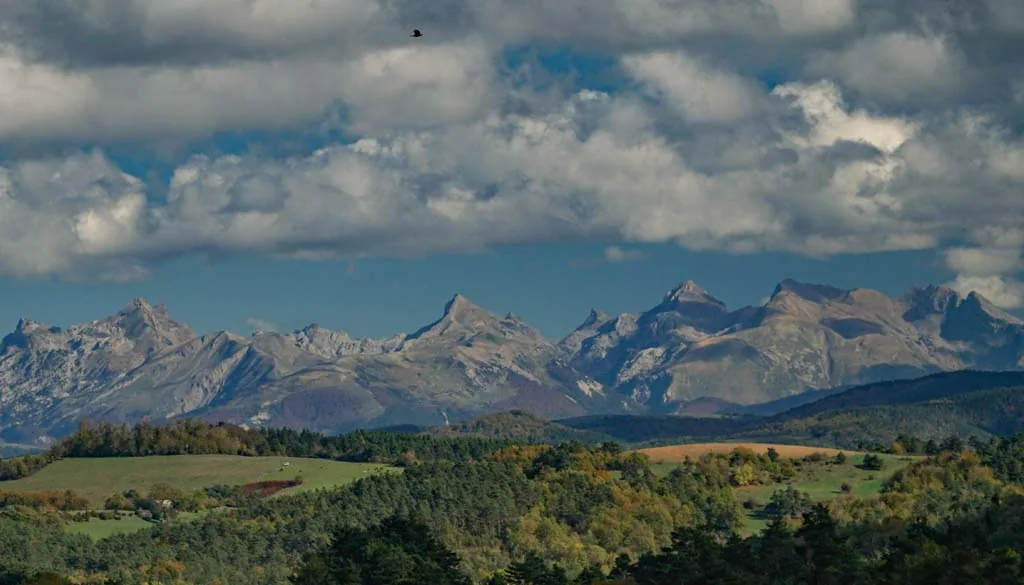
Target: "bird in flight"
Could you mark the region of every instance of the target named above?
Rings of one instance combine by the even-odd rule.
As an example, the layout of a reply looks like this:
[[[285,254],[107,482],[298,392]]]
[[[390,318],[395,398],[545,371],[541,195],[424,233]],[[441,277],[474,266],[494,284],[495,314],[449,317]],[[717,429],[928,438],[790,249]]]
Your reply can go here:
[[[413,32],[414,33],[409,36],[413,37],[421,37],[423,36],[420,30],[418,29],[414,29]]]

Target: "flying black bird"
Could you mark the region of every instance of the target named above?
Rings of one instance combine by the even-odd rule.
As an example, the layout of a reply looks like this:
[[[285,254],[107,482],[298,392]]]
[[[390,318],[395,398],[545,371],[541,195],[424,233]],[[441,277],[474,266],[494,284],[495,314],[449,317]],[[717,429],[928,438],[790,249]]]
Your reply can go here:
[[[413,37],[421,37],[423,36],[420,30],[418,29],[414,29],[413,32],[414,33],[409,36]]]

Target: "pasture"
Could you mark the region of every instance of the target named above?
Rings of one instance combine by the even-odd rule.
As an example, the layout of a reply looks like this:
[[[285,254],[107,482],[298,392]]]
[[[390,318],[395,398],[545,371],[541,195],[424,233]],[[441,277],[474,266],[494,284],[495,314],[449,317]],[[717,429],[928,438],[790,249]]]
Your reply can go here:
[[[808,494],[813,501],[819,502],[831,500],[843,494],[842,485],[847,484],[851,495],[860,498],[869,497],[880,492],[885,481],[897,471],[922,457],[911,455],[878,455],[884,462],[884,468],[878,471],[861,469],[865,453],[827,448],[780,444],[754,443],[700,443],[652,448],[639,450],[650,457],[653,470],[659,475],[666,475],[688,457],[695,460],[707,453],[727,454],[738,448],[746,448],[760,454],[766,453],[769,447],[773,447],[783,458],[801,459],[816,453],[824,454],[828,459],[819,462],[803,461],[796,477],[782,484],[754,485],[733,488],[740,502],[750,501],[755,509],[748,514],[745,529],[746,534],[759,531],[767,523],[754,511],[768,504],[774,491],[790,486]],[[832,460],[841,450],[847,457],[846,464],[835,464]]]
[[[275,495],[283,495],[322,488],[341,486],[373,473],[396,472],[401,469],[379,464],[341,462],[323,459],[276,457],[252,457],[221,455],[181,455],[169,456],[64,459],[49,465],[30,477],[12,481],[0,482],[0,489],[14,491],[62,491],[70,489],[89,500],[93,507],[101,508],[106,497],[132,489],[144,494],[153,484],[164,483],[186,491],[198,490],[214,484],[240,485],[259,481],[292,479],[301,474],[304,484],[284,490]]]

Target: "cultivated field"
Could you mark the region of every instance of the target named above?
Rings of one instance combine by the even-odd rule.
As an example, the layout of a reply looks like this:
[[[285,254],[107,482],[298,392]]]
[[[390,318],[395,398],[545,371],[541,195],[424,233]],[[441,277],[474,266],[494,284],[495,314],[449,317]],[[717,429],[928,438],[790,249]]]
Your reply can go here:
[[[695,444],[676,445],[643,449],[638,451],[645,454],[655,463],[666,462],[681,462],[688,456],[695,459],[709,452],[718,453],[729,453],[737,448],[746,448],[760,454],[766,453],[769,448],[774,448],[780,456],[788,458],[801,458],[814,453],[822,453],[829,456],[833,456],[839,453],[839,449],[793,445],[758,443],[699,443]],[[853,455],[855,451],[844,451],[848,455]]]
[[[133,488],[144,495],[153,484],[164,483],[183,490],[196,490],[215,484],[239,485],[259,481],[293,479],[297,474],[303,477],[304,484],[281,491],[278,495],[343,485],[373,473],[401,471],[401,469],[379,464],[338,462],[333,460],[283,457],[252,457],[217,455],[184,455],[128,458],[78,458],[61,460],[46,467],[34,475],[20,480],[0,482],[0,489],[14,491],[62,491],[70,489],[89,500],[94,507],[100,508],[108,496]]]

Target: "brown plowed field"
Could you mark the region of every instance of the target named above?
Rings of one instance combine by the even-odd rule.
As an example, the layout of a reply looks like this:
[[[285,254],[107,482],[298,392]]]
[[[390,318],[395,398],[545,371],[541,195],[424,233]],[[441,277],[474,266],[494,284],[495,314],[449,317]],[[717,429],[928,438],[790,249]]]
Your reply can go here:
[[[833,456],[840,452],[838,449],[792,445],[757,443],[700,443],[696,444],[677,445],[643,449],[638,451],[649,456],[652,462],[681,462],[688,456],[694,459],[709,452],[720,453],[728,453],[739,447],[747,448],[761,454],[766,453],[769,447],[774,447],[780,456],[788,458],[801,458],[814,453],[823,453],[829,456]],[[848,455],[853,455],[855,451],[844,451]]]

